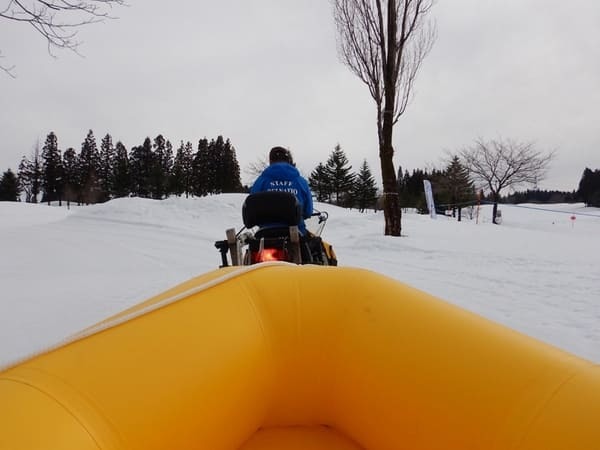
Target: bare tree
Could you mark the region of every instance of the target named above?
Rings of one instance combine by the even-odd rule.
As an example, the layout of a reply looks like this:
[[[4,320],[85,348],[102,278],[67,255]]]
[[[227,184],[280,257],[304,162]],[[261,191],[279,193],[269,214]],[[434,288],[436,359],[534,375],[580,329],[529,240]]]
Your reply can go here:
[[[259,157],[255,162],[248,163],[245,169],[245,173],[249,175],[254,179],[258,177],[264,170],[269,164],[267,160],[263,157]]]
[[[532,142],[519,142],[508,139],[502,139],[487,141],[478,138],[472,147],[464,149],[460,153],[465,165],[474,179],[489,189],[493,198],[493,223],[496,223],[498,204],[501,191],[506,188],[526,184],[535,185],[544,178],[550,163],[555,155],[555,151],[545,152],[537,150]]]
[[[48,52],[52,55],[52,49],[68,49],[76,52],[81,42],[77,40],[78,27],[102,21],[107,18],[112,18],[109,13],[113,6],[120,5],[125,5],[125,0],[89,0],[85,1],[69,0],[9,0],[7,5],[0,10],[0,18],[31,25],[47,42]],[[0,64],[0,68],[14,78],[14,67]]]
[[[338,52],[344,64],[366,84],[377,108],[377,127],[383,189],[385,228],[385,235],[401,236],[401,214],[396,176],[393,160],[394,151],[392,143],[393,128],[408,105],[417,73],[425,57],[431,49],[436,36],[435,26],[426,19],[435,0],[333,0],[334,16],[338,32]]]

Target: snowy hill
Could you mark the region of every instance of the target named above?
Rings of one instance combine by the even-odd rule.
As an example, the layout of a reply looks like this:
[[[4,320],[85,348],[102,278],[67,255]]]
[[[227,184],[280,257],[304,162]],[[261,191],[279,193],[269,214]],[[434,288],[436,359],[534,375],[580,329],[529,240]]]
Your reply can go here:
[[[600,362],[600,210],[576,205],[538,205],[502,206],[503,222],[499,227],[490,223],[491,207],[482,207],[478,222],[467,219],[460,223],[444,216],[432,221],[428,216],[406,213],[403,217],[403,238],[383,237],[383,213],[362,213],[317,203],[317,209],[329,211],[329,221],[323,237],[334,245],[341,265],[371,269],[411,285],[498,322],[588,359]],[[220,260],[213,241],[224,238],[225,228],[241,226],[241,207],[244,195],[230,194],[201,198],[173,198],[162,201],[135,198],[114,200],[105,204],[72,208],[0,202],[0,245],[3,257],[0,262],[0,365],[55,343],[66,336],[191,277],[217,268]]]

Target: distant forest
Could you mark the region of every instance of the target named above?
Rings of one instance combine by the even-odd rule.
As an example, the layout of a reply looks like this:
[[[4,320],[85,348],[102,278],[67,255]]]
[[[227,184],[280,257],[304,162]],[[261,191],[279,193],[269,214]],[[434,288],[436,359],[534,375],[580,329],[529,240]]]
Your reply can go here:
[[[468,173],[458,158],[454,157],[444,170],[429,170],[415,169],[410,173],[399,168],[398,179],[400,197],[402,206],[415,208],[421,212],[426,212],[426,205],[423,189],[423,180],[431,180],[436,208],[442,212],[446,210],[452,210],[453,214],[461,208],[483,203],[493,202],[492,196],[476,189],[472,182]],[[523,203],[564,203],[583,202],[588,206],[600,207],[600,170],[593,170],[586,168],[583,173],[577,190],[569,192],[550,190],[530,189],[523,191],[512,192],[499,198],[501,202],[510,204]]]
[[[87,204],[104,202],[114,198],[133,196],[156,199],[162,199],[171,196],[202,196],[221,193],[248,192],[248,187],[242,185],[236,151],[230,140],[220,136],[213,139],[201,138],[195,147],[191,142],[181,141],[177,148],[160,134],[153,139],[146,137],[141,145],[134,146],[128,151],[119,140],[114,146],[111,134],[105,134],[98,147],[94,133],[90,130],[82,143],[79,153],[72,146],[61,152],[55,132],[49,133],[42,148],[36,148],[31,156],[23,156],[16,174],[9,168],[0,179],[0,201],[48,202]],[[491,200],[481,190],[477,190],[467,170],[458,156],[454,156],[445,168],[430,170],[416,169],[411,172],[398,169],[398,192],[402,208],[415,208],[420,212],[427,212],[422,181],[429,180],[432,184],[435,203],[440,212],[450,210],[460,218],[462,209]],[[377,184],[365,159],[357,172],[353,171],[343,150],[338,143],[325,162],[320,162],[310,174],[308,181],[316,200],[363,211],[380,208]],[[583,202],[588,206],[600,207],[600,170],[584,169],[577,191],[568,192],[533,189],[511,193],[500,198],[503,203],[557,203]],[[257,175],[263,167],[253,167]]]
[[[59,149],[57,135],[52,132],[48,135],[42,148],[34,151],[31,157],[23,156],[16,176],[8,171],[3,175],[3,180],[8,177],[11,184],[11,199],[24,197],[25,202],[37,202],[41,194],[41,202],[75,202],[79,204],[89,204],[103,202],[113,198],[132,196],[156,199],[162,199],[172,195],[204,195],[227,192],[240,192],[244,190],[240,180],[240,171],[234,148],[229,140],[219,136],[215,139],[200,139],[195,150],[191,142],[181,142],[178,148],[174,149],[170,141],[159,135],[152,140],[148,136],[141,145],[132,147],[129,152],[120,141],[114,145],[110,134],[105,135],[98,147],[93,133],[90,129],[78,153],[71,147],[63,151]]]
[[[163,199],[172,196],[202,196],[224,193],[247,192],[249,187],[242,185],[236,151],[230,140],[220,136],[214,139],[200,138],[196,147],[190,142],[181,141],[177,149],[162,134],[153,139],[146,137],[141,145],[132,147],[129,152],[119,140],[114,146],[111,134],[106,134],[98,147],[94,133],[90,129],[78,153],[72,146],[61,152],[58,143],[58,138],[54,132],[49,133],[42,148],[36,148],[31,156],[23,156],[16,174],[9,168],[0,178],[0,201],[48,202],[87,204],[101,203],[115,198],[135,196],[144,198]],[[353,172],[341,147],[337,146],[325,164],[319,164],[319,170],[310,176],[309,181],[317,190],[319,200],[363,210],[375,207],[377,195],[376,183],[365,160],[358,174]],[[265,166],[254,167],[257,175]]]

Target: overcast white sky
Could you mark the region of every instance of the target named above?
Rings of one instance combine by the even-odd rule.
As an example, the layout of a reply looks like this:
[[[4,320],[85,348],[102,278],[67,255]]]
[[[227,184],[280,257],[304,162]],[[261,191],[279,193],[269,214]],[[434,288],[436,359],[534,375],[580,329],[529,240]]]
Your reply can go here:
[[[16,80],[0,73],[0,170],[16,169],[23,154],[30,155],[38,139],[42,142],[51,130],[57,134],[61,150],[73,146],[77,151],[90,128],[99,141],[107,132],[129,148],[161,133],[174,144],[222,135],[232,140],[242,169],[262,156],[275,144],[290,147],[301,170],[307,175],[339,142],[356,170],[365,157],[379,179],[374,105],[365,86],[339,61],[330,3],[326,0],[272,0],[188,1],[129,0],[130,7],[115,10],[120,19],[80,29],[82,58],[69,52],[56,52],[56,60],[48,55],[45,42],[30,26],[0,21],[0,47],[3,65],[15,65]],[[419,75],[413,102],[395,129],[395,163],[408,170],[441,164],[446,153],[470,145],[478,136],[487,139],[502,137],[536,142],[539,148],[558,151],[548,177],[539,188],[575,190],[585,167],[600,168],[600,3],[594,0],[438,0],[431,16],[437,21],[438,38]]]

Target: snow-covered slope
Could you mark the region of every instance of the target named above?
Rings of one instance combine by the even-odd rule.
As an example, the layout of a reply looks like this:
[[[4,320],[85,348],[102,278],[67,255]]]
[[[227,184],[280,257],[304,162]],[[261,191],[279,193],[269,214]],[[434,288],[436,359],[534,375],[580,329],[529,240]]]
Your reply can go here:
[[[362,213],[317,203],[316,208],[329,211],[329,221],[323,237],[334,245],[340,264],[366,268],[385,274],[489,318],[586,358],[600,362],[600,211],[579,205],[552,205],[549,211],[537,209],[540,205],[502,206],[503,222],[499,227],[490,223],[490,207],[482,207],[478,222],[466,219],[461,223],[443,216],[436,219],[406,212],[403,217],[403,238],[383,237],[383,213]],[[243,195],[231,194],[200,198],[172,198],[161,201],[134,198],[114,200],[105,204],[72,208],[0,202],[0,334],[0,365],[51,344],[78,330],[193,276],[217,268],[220,260],[213,241],[224,238],[225,228],[240,227]]]

